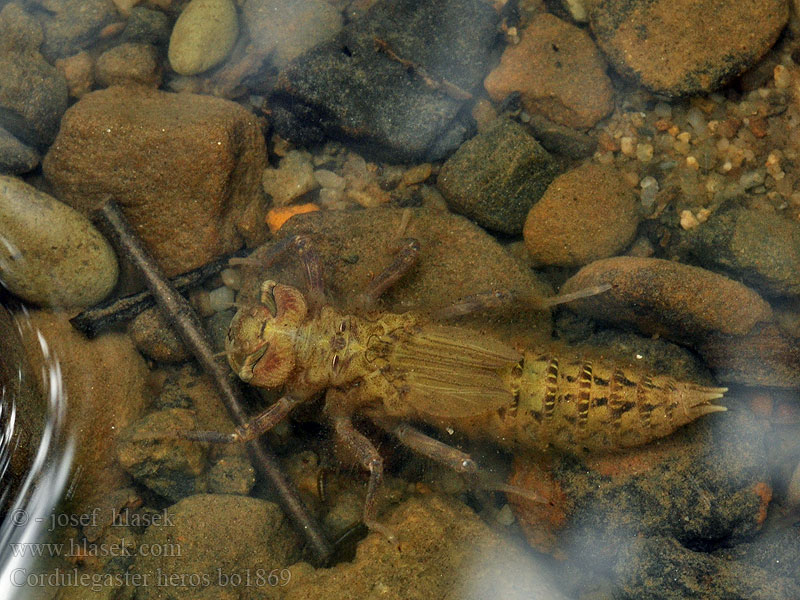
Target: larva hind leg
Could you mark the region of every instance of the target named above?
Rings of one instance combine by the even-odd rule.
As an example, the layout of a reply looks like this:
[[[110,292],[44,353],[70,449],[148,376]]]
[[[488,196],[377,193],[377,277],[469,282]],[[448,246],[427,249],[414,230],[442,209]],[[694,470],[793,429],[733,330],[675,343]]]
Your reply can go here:
[[[517,302],[538,310],[544,310],[556,305],[603,293],[612,287],[609,283],[578,290],[569,294],[559,295],[547,298],[527,296],[507,289],[497,289],[469,295],[464,297],[445,307],[439,309],[433,313],[433,317],[438,320],[447,320],[481,311],[499,308]]]
[[[332,418],[332,422],[338,441],[344,445],[356,458],[360,466],[369,472],[369,479],[363,514],[363,522],[371,531],[375,531],[383,535],[393,545],[398,546],[398,540],[393,531],[378,521],[376,517],[376,497],[383,479],[383,460],[372,442],[355,428],[350,418],[346,416],[339,415]]]
[[[469,455],[438,440],[405,423],[398,424],[386,419],[372,419],[376,424],[393,435],[405,446],[417,453],[469,477],[472,484],[481,489],[489,490],[518,495],[535,502],[548,503],[545,499],[531,491],[517,486],[510,485],[498,480],[488,472],[481,470],[475,462]]]

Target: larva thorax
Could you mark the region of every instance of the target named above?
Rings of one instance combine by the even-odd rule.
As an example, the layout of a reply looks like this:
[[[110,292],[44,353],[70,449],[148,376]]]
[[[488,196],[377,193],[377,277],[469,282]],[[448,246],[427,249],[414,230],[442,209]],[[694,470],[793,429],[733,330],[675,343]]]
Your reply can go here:
[[[706,414],[726,409],[710,402],[723,396],[724,388],[710,388],[633,368],[622,368],[612,363],[563,357],[555,354],[527,351],[519,366],[509,371],[505,378],[516,399],[503,418],[503,424],[509,436],[522,446],[545,447],[549,445],[569,452],[608,451],[645,444],[657,438],[668,435],[680,427]]]

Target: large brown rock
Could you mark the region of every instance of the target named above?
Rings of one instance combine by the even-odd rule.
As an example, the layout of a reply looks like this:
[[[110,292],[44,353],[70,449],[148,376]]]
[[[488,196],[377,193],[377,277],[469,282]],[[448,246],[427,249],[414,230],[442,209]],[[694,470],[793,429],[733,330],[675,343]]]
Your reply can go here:
[[[67,314],[45,311],[31,312],[32,326],[39,330],[60,364],[68,401],[68,426],[75,436],[75,454],[73,470],[71,509],[78,513],[91,510],[111,492],[128,484],[129,479],[117,462],[114,450],[117,438],[123,429],[142,415],[149,398],[148,381],[149,369],[127,336],[118,333],[106,334],[93,340],[87,340],[70,325]],[[42,357],[36,346],[29,344],[27,351],[35,371],[40,368]]]
[[[756,292],[736,281],[704,269],[675,262],[651,258],[617,257],[594,262],[582,269],[562,286],[561,294],[600,284],[611,284],[612,288],[600,294],[570,303],[570,308],[582,314],[647,333],[659,335],[692,346],[713,370],[718,380],[727,383],[788,388],[800,388],[800,350],[791,330],[782,326],[775,318],[771,308]]]
[[[658,334],[673,340],[689,343],[704,339],[711,334],[746,335],[758,324],[772,320],[772,309],[756,292],[733,280],[704,269],[661,259],[630,257],[616,257],[593,262],[582,269],[562,286],[561,293],[568,293],[600,284],[610,284],[612,288],[600,294],[570,303],[569,307],[583,314],[624,326],[631,326],[648,334]]]
[[[258,121],[252,114],[235,103],[212,97],[189,94],[172,94],[142,87],[114,87],[87,94],[66,113],[57,138],[43,162],[44,173],[61,199],[88,215],[109,197],[117,201],[134,228],[167,274],[171,276],[197,267],[221,255],[234,251],[244,243],[255,244],[267,233],[263,226],[267,204],[261,188],[261,173],[266,164],[266,147]]]
[[[522,33],[520,43],[506,48],[499,64],[486,78],[484,85],[491,98],[499,102],[512,92],[519,92],[523,106],[530,112],[541,114],[557,123],[574,128],[590,128],[613,110],[613,88],[605,71],[606,65],[594,43],[586,32],[545,12],[536,16]]]
[[[609,257],[621,251],[632,241],[638,227],[639,219],[636,196],[616,169],[592,163],[587,163],[558,177],[550,184],[542,197],[530,210],[526,218],[523,234],[528,252],[537,265],[579,266],[597,259]]]
[[[598,0],[592,5],[590,22],[596,41],[614,67],[621,73],[633,78],[653,91],[669,95],[693,94],[712,91],[750,67],[771,48],[786,23],[789,11],[787,0],[741,0],[737,2],[722,0]]]
[[[389,312],[428,311],[444,307],[467,295],[494,290],[510,290],[535,302],[550,293],[548,286],[537,280],[532,272],[503,249],[494,238],[465,218],[446,212],[424,209],[410,209],[410,218],[401,236],[417,238],[421,248],[418,263],[382,296],[377,309]],[[278,240],[304,233],[310,237],[321,258],[329,301],[357,313],[356,300],[375,276],[389,266],[394,258],[390,247],[404,220],[404,209],[375,208],[359,211],[320,211],[294,216],[277,233]],[[455,320],[451,323],[478,329],[501,339],[527,344],[541,343],[551,338],[552,325],[549,313],[520,301],[492,310],[483,310]],[[304,272],[295,254],[286,257],[269,269],[247,266],[242,269],[242,288],[236,302],[246,304],[258,300],[260,282],[270,279],[307,289]],[[271,244],[265,244],[251,255],[256,265],[270,249]]]

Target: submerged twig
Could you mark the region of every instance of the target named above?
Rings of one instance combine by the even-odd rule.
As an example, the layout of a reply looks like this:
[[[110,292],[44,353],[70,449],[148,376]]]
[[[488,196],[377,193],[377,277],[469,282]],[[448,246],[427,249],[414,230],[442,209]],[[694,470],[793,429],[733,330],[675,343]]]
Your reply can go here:
[[[473,95],[443,78],[437,77],[428,73],[423,66],[410,60],[404,59],[396,54],[385,40],[375,37],[374,40],[376,50],[384,53],[392,60],[399,63],[408,71],[415,74],[422,79],[427,86],[433,89],[444,93],[457,100],[471,100]]]
[[[70,319],[70,323],[90,339],[94,337],[100,332],[120,322],[131,320],[147,309],[155,305],[155,300],[149,290],[119,298],[113,299],[89,308]],[[243,257],[248,253],[244,249],[168,280],[178,292],[183,292],[199,284],[227,268],[229,259]]]
[[[242,425],[249,419],[243,407],[241,389],[234,382],[216,359],[207,336],[197,315],[187,301],[167,280],[134,233],[114,201],[107,201],[97,213],[113,243],[140,271],[164,315],[207,373],[211,375],[236,426]],[[278,495],[282,507],[305,537],[317,559],[323,564],[331,554],[332,548],[316,522],[306,509],[293,486],[282,472],[277,459],[261,440],[252,440],[247,446],[255,466],[271,483]]]

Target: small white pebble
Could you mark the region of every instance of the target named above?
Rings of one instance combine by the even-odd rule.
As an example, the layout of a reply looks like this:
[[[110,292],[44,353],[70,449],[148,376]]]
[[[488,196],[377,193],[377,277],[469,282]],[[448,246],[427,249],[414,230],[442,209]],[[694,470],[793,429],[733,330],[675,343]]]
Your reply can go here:
[[[695,157],[690,155],[686,157],[686,165],[690,168],[697,170],[699,169],[699,164],[696,158]]]
[[[225,286],[234,290],[239,290],[241,287],[241,275],[238,269],[226,268],[221,271],[220,274],[222,281]]]
[[[636,155],[637,158],[640,162],[647,163],[651,161],[653,157],[654,151],[652,144],[637,144]]]
[[[346,183],[344,178],[329,170],[319,169],[321,170],[315,170],[313,174],[316,181],[319,187],[335,190],[344,190]]]
[[[773,75],[775,83],[776,88],[780,89],[784,89],[788,88],[791,84],[791,76],[789,70],[783,65],[778,64],[774,67],[773,71]]]
[[[681,227],[685,230],[689,230],[695,228],[700,224],[694,214],[689,210],[683,210],[680,215],[680,223]]]
[[[623,154],[627,156],[633,156],[635,152],[635,148],[633,138],[625,136],[620,139],[620,149]]]
[[[659,186],[657,180],[651,176],[647,176],[641,180],[640,184],[641,190],[640,198],[642,206],[645,210],[650,211],[654,207],[657,193],[659,189]]]
[[[496,521],[500,524],[507,527],[510,526],[514,523],[515,517],[511,509],[509,504],[505,504],[498,512],[496,516]]]
[[[701,135],[705,133],[707,127],[704,115],[701,110],[696,107],[691,107],[687,112],[687,120],[698,135]]]
[[[234,291],[226,286],[222,286],[211,291],[209,293],[210,308],[215,312],[221,312],[232,307],[234,300]]]

